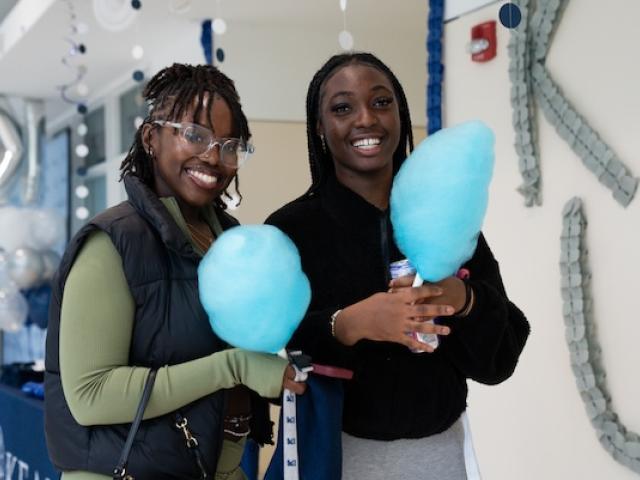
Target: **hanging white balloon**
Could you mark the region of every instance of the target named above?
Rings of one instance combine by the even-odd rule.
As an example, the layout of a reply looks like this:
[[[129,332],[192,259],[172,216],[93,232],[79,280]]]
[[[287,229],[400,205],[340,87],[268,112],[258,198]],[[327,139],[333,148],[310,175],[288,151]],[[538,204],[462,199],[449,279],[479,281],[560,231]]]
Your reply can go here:
[[[83,136],[84,136],[87,134],[88,130],[88,128],[86,124],[84,123],[80,123],[77,128],[77,131],[78,135]]]
[[[24,214],[24,209],[11,206],[0,207],[0,247],[7,252],[12,252],[16,249],[25,245],[30,236],[30,231],[31,223],[29,220],[29,216]]]
[[[88,197],[89,193],[89,188],[85,185],[80,185],[76,187],[75,191],[75,195],[80,199],[84,199]]]
[[[37,250],[50,249],[63,241],[64,235],[64,221],[61,215],[56,211],[52,209],[37,209],[29,211],[29,219],[31,226],[31,234],[27,245]]]
[[[354,44],[354,40],[352,35],[349,31],[345,30],[344,30],[342,31],[341,31],[338,38],[339,42],[340,45],[342,49],[348,51],[353,49]]]
[[[6,289],[0,288],[0,329],[9,332],[16,332],[21,329],[26,321],[28,314],[28,303],[22,294],[16,290]]]
[[[17,289],[13,281],[11,280],[8,269],[9,267],[9,256],[4,250],[0,250],[0,290],[5,289],[11,286]]]
[[[227,25],[225,21],[221,18],[215,18],[212,23],[212,30],[215,34],[222,35],[226,32],[227,28]]]
[[[132,48],[131,53],[133,59],[138,60],[142,59],[144,55],[144,50],[142,46],[140,45],[136,45]]]
[[[76,209],[75,214],[78,219],[83,220],[87,219],[89,216],[89,211],[86,207],[82,206]]]
[[[60,257],[55,251],[51,250],[44,250],[41,254],[41,258],[43,263],[43,267],[42,280],[48,282],[52,279],[60,262]]]
[[[9,258],[8,269],[10,277],[20,289],[27,289],[38,285],[41,281],[44,270],[44,266],[40,254],[32,248],[23,247],[15,250]]]
[[[76,146],[75,151],[76,155],[81,158],[85,158],[89,153],[89,149],[87,145],[83,144],[80,144]]]

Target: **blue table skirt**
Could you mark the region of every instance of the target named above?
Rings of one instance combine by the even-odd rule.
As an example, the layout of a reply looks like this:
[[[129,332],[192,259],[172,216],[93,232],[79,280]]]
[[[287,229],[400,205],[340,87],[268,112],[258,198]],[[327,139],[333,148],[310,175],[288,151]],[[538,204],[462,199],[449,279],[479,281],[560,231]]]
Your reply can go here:
[[[0,479],[7,480],[56,480],[60,477],[49,460],[45,442],[43,412],[44,405],[43,401],[26,396],[18,389],[6,386],[0,384]]]

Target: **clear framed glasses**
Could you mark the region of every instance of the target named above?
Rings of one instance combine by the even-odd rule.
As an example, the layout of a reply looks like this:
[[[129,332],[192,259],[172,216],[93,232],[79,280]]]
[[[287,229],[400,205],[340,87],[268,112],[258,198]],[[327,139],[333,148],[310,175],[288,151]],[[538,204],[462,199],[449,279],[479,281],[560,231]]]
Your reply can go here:
[[[253,145],[239,138],[216,138],[211,130],[200,125],[186,122],[179,123],[166,120],[155,120],[151,123],[164,127],[170,127],[176,129],[179,134],[182,146],[193,156],[200,156],[204,155],[214,148],[218,148],[219,161],[230,168],[239,168],[254,153],[255,149]]]

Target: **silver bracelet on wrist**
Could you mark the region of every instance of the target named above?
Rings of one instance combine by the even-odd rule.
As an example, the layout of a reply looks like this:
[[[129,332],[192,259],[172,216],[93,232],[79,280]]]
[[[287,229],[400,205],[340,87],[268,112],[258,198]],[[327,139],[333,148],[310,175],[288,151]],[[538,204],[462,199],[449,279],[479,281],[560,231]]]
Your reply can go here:
[[[330,330],[332,337],[336,338],[336,324],[337,318],[340,313],[343,309],[339,309],[331,315],[330,320]]]

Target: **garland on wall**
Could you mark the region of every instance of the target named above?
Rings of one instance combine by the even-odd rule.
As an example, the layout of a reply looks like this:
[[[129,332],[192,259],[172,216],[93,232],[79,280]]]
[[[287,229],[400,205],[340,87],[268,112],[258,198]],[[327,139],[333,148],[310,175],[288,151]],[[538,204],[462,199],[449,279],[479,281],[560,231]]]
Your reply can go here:
[[[534,15],[530,18],[529,0],[517,0],[517,4],[522,12],[522,26],[513,30],[508,49],[510,57],[509,71],[512,84],[511,97],[515,135],[515,147],[519,160],[519,166],[524,182],[518,189],[524,196],[526,206],[541,205],[539,153],[534,122],[534,98],[538,102],[545,116],[559,134],[605,187],[611,190],[615,201],[626,207],[633,198],[637,189],[638,179],[632,176],[628,168],[568,101],[550,75],[545,65],[545,61],[551,42],[551,37],[569,0],[539,0]]]
[[[587,223],[582,210],[582,201],[578,198],[573,198],[564,206],[560,264],[562,283],[563,312],[566,329],[566,340],[569,348],[572,368],[580,395],[585,405],[588,416],[602,445],[614,459],[636,472],[640,474],[640,436],[627,430],[621,422],[612,407],[611,397],[606,388],[605,380],[606,376],[601,360],[601,349],[597,341],[592,313],[592,297],[589,289],[591,274],[588,265],[587,249],[585,245],[585,232]]]
[[[427,46],[428,58],[427,68],[428,72],[428,78],[426,95],[427,99],[426,111],[427,117],[427,130],[428,134],[434,133],[442,128],[442,86],[444,70],[444,66],[442,63],[442,40],[444,16],[444,0],[430,0],[429,5]]]

